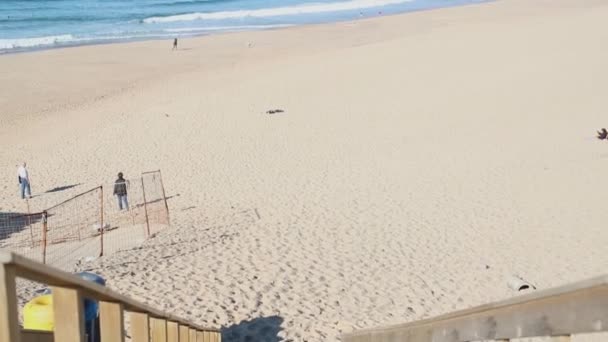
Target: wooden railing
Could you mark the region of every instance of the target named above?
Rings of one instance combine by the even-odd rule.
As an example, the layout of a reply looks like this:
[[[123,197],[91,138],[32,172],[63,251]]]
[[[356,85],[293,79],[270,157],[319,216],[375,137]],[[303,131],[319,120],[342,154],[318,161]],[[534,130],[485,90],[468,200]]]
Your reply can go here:
[[[531,337],[552,337],[551,342],[569,342],[572,335],[608,331],[608,275],[562,287],[536,292],[504,301],[477,307],[411,323],[358,331],[341,336],[343,342],[448,342],[493,341],[507,342],[511,339]]]
[[[83,306],[83,298],[99,300],[99,310],[101,342],[123,342],[125,338],[124,315],[126,311],[130,316],[130,338],[134,342],[221,342],[221,333],[216,329],[208,329],[155,309],[119,294],[107,288],[14,254],[0,251],[0,342],[31,342],[36,341],[85,342]],[[16,285],[16,278],[23,278],[51,286],[53,295],[54,329],[53,334],[31,331],[22,331],[19,325]]]

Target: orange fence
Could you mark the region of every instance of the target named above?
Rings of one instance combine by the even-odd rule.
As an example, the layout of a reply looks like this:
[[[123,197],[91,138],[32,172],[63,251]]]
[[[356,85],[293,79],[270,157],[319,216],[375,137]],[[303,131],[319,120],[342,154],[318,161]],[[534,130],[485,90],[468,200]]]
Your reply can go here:
[[[70,270],[79,262],[90,260],[118,250],[135,247],[169,224],[169,210],[160,171],[144,172],[141,177],[127,180],[127,190],[128,208],[119,209],[117,196],[113,193],[114,183],[94,188],[70,198],[39,213],[27,214],[0,213],[0,248],[12,251],[39,262]]]

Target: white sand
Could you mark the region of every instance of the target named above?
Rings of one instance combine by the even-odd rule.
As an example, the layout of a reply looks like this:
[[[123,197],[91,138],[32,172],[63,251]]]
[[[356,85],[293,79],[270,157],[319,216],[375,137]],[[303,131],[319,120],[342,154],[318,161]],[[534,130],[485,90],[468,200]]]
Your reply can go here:
[[[98,183],[111,181],[118,170],[130,175],[162,168],[168,195],[180,194],[169,201],[174,226],[139,249],[109,256],[91,268],[107,277],[111,287],[199,323],[225,327],[226,341],[324,341],[335,341],[341,331],[413,320],[512,296],[505,277],[516,273],[542,289],[599,275],[607,270],[608,143],[594,138],[595,130],[608,125],[606,98],[608,91],[608,2],[601,0],[505,0],[494,3],[343,23],[181,40],[182,51],[170,52],[171,41],[93,46],[0,56],[0,136],[3,183],[0,189],[1,211],[24,211],[16,195],[15,164],[28,160],[35,194],[62,185],[84,183],[79,187],[35,198],[32,205],[41,208]],[[286,113],[266,115],[265,110],[280,108]]]

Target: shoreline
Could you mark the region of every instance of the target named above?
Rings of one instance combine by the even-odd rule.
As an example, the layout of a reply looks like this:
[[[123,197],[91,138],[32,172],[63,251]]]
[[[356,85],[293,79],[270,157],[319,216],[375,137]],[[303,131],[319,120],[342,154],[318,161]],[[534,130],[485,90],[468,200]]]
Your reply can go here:
[[[235,33],[268,31],[300,27],[324,25],[329,25],[341,23],[355,23],[359,21],[369,20],[373,20],[385,17],[391,17],[405,15],[418,12],[426,12],[452,8],[481,5],[502,0],[477,0],[480,1],[476,3],[454,4],[447,4],[443,6],[433,6],[425,8],[404,10],[405,11],[382,14],[372,14],[364,17],[345,19],[340,19],[299,24],[295,23],[278,24],[274,27],[255,29],[231,30],[230,29],[187,34],[179,35],[181,34],[172,35],[168,33],[164,34],[165,38],[159,36],[124,38],[93,39],[80,43],[70,43],[70,42],[55,44],[41,45],[8,49],[0,49],[0,57],[7,55],[27,53],[32,53],[49,50],[66,49],[77,47],[119,44],[123,44],[152,41],[161,41],[170,40],[174,38],[183,39],[187,39],[200,38],[209,36]],[[28,38],[14,38],[17,39],[35,39],[44,37],[30,37]]]
[[[181,39],[178,51],[170,50],[170,39],[158,40],[154,39],[75,46],[0,54],[0,67],[10,71],[0,76],[0,90],[5,95],[0,97],[0,108],[5,108],[4,117],[0,116],[0,136],[3,129],[8,131],[15,120],[35,120],[42,114],[49,114],[104,99],[122,90],[180,74],[182,69],[196,68],[199,58],[212,61],[214,68],[229,68],[235,63],[243,64],[254,63],[253,57],[264,62],[294,54],[314,54],[338,47],[345,48],[362,44],[374,44],[395,39],[404,34],[400,30],[400,21],[407,19],[405,25],[409,32],[405,35],[422,34],[434,25],[427,19],[434,15],[449,21],[452,11],[465,11],[492,6],[506,0],[493,0],[486,2],[395,14],[349,21],[301,25],[265,30],[226,32]],[[93,83],[79,78],[66,83],[62,76],[41,68],[31,79],[40,78],[57,86],[38,89],[38,84],[27,82],[24,76],[32,73],[28,65],[39,65],[49,63],[64,69],[69,76],[73,70],[86,74],[100,73],[101,77]],[[25,107],[20,102],[10,101],[23,91],[36,93],[37,103],[30,103]],[[321,40],[313,44],[295,44],[303,33],[312,37],[316,35],[330,35],[330,39]],[[115,64],[132,65],[128,74],[109,77]],[[24,88],[20,89],[9,86],[14,79],[22,79]],[[379,27],[383,27],[384,35],[380,37],[372,33]],[[139,52],[147,54],[142,64],[137,62]],[[231,61],[216,57],[228,53]],[[175,66],[175,71],[167,70]],[[82,91],[83,85],[88,91]],[[249,42],[254,44],[250,49]]]

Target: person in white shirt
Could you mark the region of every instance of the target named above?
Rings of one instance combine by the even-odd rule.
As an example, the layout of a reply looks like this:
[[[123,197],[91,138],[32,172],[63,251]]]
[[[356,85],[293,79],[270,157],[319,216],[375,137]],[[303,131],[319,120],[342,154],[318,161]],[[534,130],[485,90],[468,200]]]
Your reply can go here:
[[[27,198],[31,198],[31,193],[30,182],[28,172],[26,168],[26,164],[25,162],[20,166],[18,168],[18,181],[19,179],[21,198],[23,199]]]

